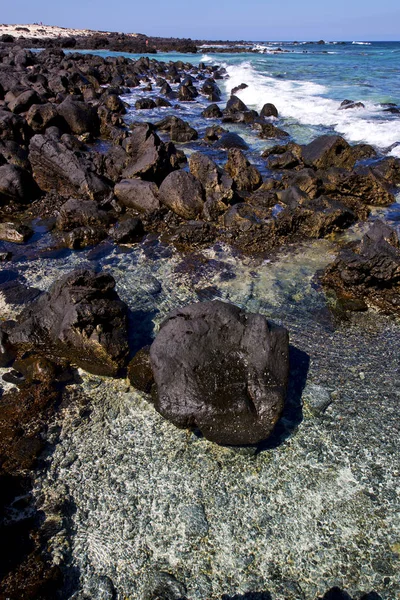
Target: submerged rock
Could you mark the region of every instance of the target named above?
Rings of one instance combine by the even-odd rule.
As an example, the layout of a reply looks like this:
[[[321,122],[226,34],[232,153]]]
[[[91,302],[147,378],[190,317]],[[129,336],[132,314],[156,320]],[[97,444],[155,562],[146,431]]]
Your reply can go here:
[[[206,438],[216,443],[232,445],[255,444],[267,438],[272,431],[283,409],[289,373],[288,344],[288,332],[283,328],[270,323],[260,314],[246,313],[236,306],[218,301],[194,304],[173,311],[164,322],[149,352],[157,390],[154,396],[155,407],[163,416],[179,427],[198,427]]]
[[[64,276],[54,283],[48,292],[39,297],[35,302],[23,310],[16,322],[10,322],[7,326],[10,343],[22,351],[36,350],[46,354],[61,356],[90,372],[101,375],[114,376],[125,363],[128,353],[127,330],[127,307],[119,298],[114,290],[115,282],[111,274],[97,273],[87,270],[76,270]]]

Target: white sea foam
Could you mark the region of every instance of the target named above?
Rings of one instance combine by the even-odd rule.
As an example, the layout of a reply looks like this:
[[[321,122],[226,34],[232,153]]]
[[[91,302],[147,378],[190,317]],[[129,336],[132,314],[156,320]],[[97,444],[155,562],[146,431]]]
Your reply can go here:
[[[353,41],[352,44],[355,45],[371,45],[371,43],[369,42],[365,42]]]
[[[400,140],[400,119],[393,120],[383,117],[380,107],[362,99],[366,108],[342,110],[338,110],[339,102],[328,97],[329,90],[325,86],[309,81],[297,81],[274,78],[265,74],[257,72],[250,62],[244,62],[238,65],[225,65],[230,77],[228,86],[232,88],[244,83],[248,85],[247,89],[241,90],[236,94],[250,107],[260,110],[265,103],[271,102],[276,105],[281,116],[290,119],[307,126],[323,126],[332,128],[338,133],[342,135],[350,142],[362,142],[369,143],[380,148],[386,148]]]
[[[201,57],[200,62],[212,62],[214,60],[211,56],[207,54],[203,54]]]

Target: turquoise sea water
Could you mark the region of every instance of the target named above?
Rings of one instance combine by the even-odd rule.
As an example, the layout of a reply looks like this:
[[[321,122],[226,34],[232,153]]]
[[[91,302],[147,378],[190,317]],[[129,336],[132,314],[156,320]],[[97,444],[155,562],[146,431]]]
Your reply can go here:
[[[372,144],[384,153],[400,157],[400,114],[393,114],[387,111],[387,103],[400,105],[400,42],[372,42],[311,44],[274,42],[254,44],[252,52],[236,54],[208,54],[205,46],[197,55],[170,53],[156,55],[159,60],[181,60],[195,64],[201,61],[212,64],[223,64],[227,69],[230,79],[219,83],[224,91],[224,103],[232,88],[244,82],[249,86],[237,95],[251,108],[261,109],[264,103],[271,102],[277,106],[280,117],[278,125],[288,131],[296,142],[305,143],[321,133],[341,133],[350,143],[364,142]],[[364,103],[365,108],[338,110],[344,98]],[[188,117],[195,120],[200,112],[186,104],[185,109]],[[101,55],[115,55],[124,54],[100,51]],[[138,55],[124,55],[133,58]]]

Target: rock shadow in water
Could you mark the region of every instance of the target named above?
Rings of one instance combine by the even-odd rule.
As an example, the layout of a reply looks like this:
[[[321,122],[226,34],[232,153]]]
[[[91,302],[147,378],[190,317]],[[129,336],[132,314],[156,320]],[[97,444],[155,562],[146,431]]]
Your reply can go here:
[[[283,412],[272,433],[268,439],[257,445],[257,454],[265,450],[276,448],[286,441],[294,432],[302,421],[303,417],[301,397],[306,384],[310,361],[309,355],[303,351],[291,345],[290,344],[289,349],[290,371],[288,389],[284,408]]]
[[[133,357],[142,347],[151,345],[154,339],[154,319],[157,314],[157,310],[151,311],[147,311],[139,310],[135,311],[129,310],[128,315],[129,344],[130,352],[130,356]]]

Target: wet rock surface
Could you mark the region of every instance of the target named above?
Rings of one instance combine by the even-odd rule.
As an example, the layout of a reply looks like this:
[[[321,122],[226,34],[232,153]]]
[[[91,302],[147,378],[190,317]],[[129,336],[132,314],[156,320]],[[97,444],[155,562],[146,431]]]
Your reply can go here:
[[[9,341],[21,351],[39,350],[46,354],[54,352],[91,372],[106,375],[115,375],[125,363],[128,351],[127,336],[127,308],[114,291],[115,282],[111,276],[83,270],[78,270],[62,278],[45,294],[20,314],[16,323],[10,322],[7,326]]]
[[[197,427],[206,438],[217,443],[232,445],[255,444],[267,438],[272,431],[283,409],[289,372],[288,353],[288,331],[267,322],[261,315],[247,314],[232,305],[216,301],[195,304],[176,311],[167,317],[150,349],[150,356],[156,387],[154,402],[156,410],[179,427]]]
[[[386,312],[399,314],[400,308],[400,244],[396,231],[381,221],[376,221],[359,243],[355,243],[341,251],[333,264],[326,271],[323,277],[324,284],[336,290],[344,307],[362,309],[364,301],[382,309]]]

